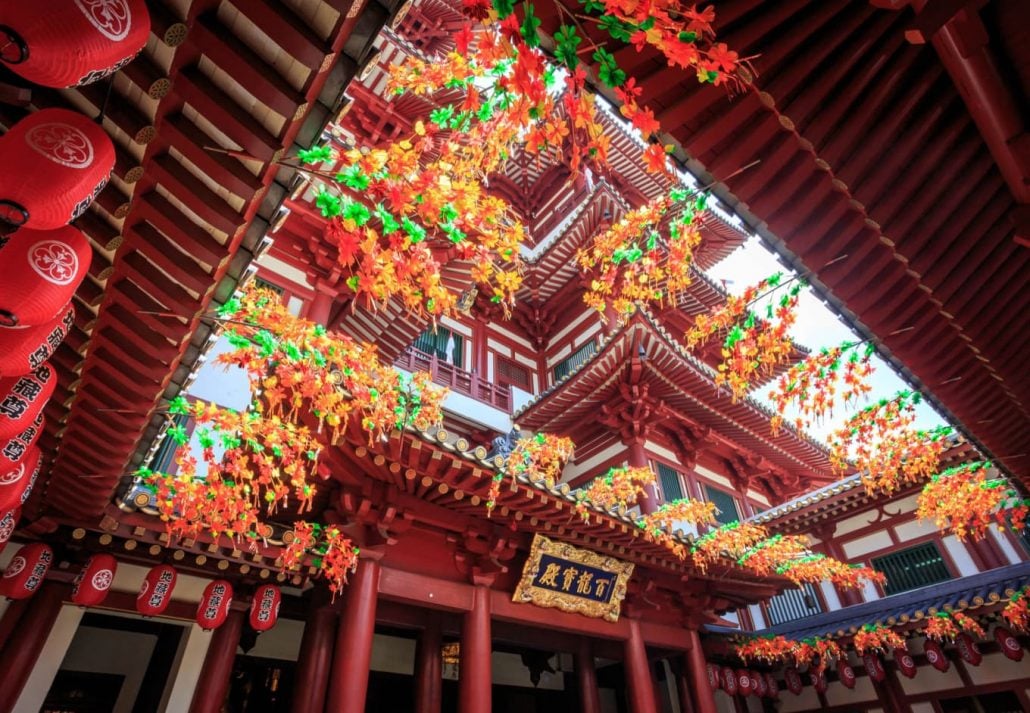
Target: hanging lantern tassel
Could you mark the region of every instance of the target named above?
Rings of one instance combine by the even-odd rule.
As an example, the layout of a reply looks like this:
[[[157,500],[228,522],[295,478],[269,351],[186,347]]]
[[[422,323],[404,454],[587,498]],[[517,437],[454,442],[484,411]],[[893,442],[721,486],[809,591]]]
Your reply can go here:
[[[197,609],[196,618],[197,623],[205,630],[213,630],[221,626],[227,618],[233,595],[233,589],[230,583],[224,580],[214,580],[208,584],[204,591]]]
[[[14,227],[23,227],[39,230],[53,230],[65,225],[82,214],[107,183],[114,165],[115,153],[111,139],[101,127],[80,113],[63,109],[45,109],[24,117],[0,138],[0,164],[4,169],[0,174],[0,221]],[[33,13],[39,3],[16,3]]]
[[[150,31],[150,20],[144,0],[47,0],[41,3],[19,1],[4,2],[3,23],[0,27],[0,59],[11,69],[27,80],[46,87],[61,88],[89,84],[116,71],[129,62],[143,49]]]
[[[0,517],[0,554],[4,550],[13,533],[17,526],[20,517],[21,507],[3,513]]]
[[[43,582],[53,561],[53,550],[45,544],[36,542],[23,546],[12,559],[0,580],[0,594],[15,600],[26,599],[34,595]]]
[[[249,618],[250,627],[258,633],[270,630],[277,623],[281,601],[281,593],[278,586],[271,584],[263,584],[257,588],[252,601]]]
[[[55,319],[42,325],[34,327],[10,328],[0,327],[0,377],[13,377],[28,374],[38,369],[49,360],[70,332],[75,320],[74,308],[69,303]]]
[[[29,448],[24,458],[14,467],[0,474],[0,512],[6,512],[20,506],[27,499],[27,495],[38,474],[41,463],[41,451],[34,446]]]
[[[24,376],[0,378],[0,441],[8,439],[29,427],[42,410],[56,387],[57,379],[53,369],[47,364],[43,364],[40,368]]]
[[[75,292],[86,276],[92,257],[91,245],[81,231],[71,226],[64,226],[45,232],[22,228],[14,233],[0,250],[0,273],[4,278],[0,283],[0,327],[37,326],[52,321],[71,300]]]
[[[173,566],[161,564],[151,568],[141,585],[136,602],[136,608],[139,613],[145,616],[158,616],[162,614],[171,602],[171,596],[177,580],[177,571]]]

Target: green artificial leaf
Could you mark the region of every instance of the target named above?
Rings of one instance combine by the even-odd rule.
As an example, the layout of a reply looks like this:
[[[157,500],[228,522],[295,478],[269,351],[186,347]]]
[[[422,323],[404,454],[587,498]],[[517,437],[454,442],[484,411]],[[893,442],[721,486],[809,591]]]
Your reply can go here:
[[[620,86],[626,82],[626,73],[618,67],[614,55],[603,48],[599,48],[593,53],[593,58],[598,64],[598,77],[604,84],[610,88],[614,88]]]
[[[782,280],[783,274],[782,272],[777,272],[767,277],[765,281],[768,286],[773,287],[778,286]]]
[[[636,28],[641,31],[647,31],[653,28],[656,22],[656,19],[654,15],[650,15],[643,23],[640,23]]]
[[[581,4],[583,5],[586,12],[602,12],[606,9],[604,4],[595,0],[580,0]]]
[[[440,221],[443,223],[451,223],[454,219],[458,217],[458,213],[452,204],[448,202],[443,205],[440,210]]]
[[[340,197],[328,191],[324,186],[320,186],[315,202],[316,207],[321,211],[323,217],[329,218],[338,217],[342,211],[342,203]]]
[[[382,231],[384,235],[389,235],[400,229],[400,225],[396,219],[386,208],[382,203],[377,203],[375,207],[376,215],[382,224]]]
[[[520,29],[522,37],[527,46],[535,48],[540,44],[539,36],[536,29],[541,25],[541,20],[534,15],[534,6],[527,2],[523,2],[524,16],[523,22]]]
[[[348,201],[344,206],[342,212],[342,218],[353,221],[357,226],[362,226],[369,222],[371,218],[371,213],[367,206],[362,203],[355,201]]]
[[[369,185],[370,181],[368,176],[364,174],[358,165],[352,165],[336,175],[336,180],[357,191],[365,191]]]
[[[168,428],[167,433],[168,437],[172,438],[178,445],[184,445],[188,442],[189,437],[184,426],[177,424]]]
[[[429,117],[431,122],[442,128],[446,128],[455,111],[455,107],[451,104],[446,106],[437,108],[431,112]]]
[[[418,243],[424,240],[426,236],[426,230],[406,217],[402,217],[402,227],[405,232],[413,243]]]
[[[498,15],[498,18],[502,20],[512,14],[514,10],[514,0],[492,0],[492,5]]]
[[[305,164],[312,164],[331,161],[333,158],[333,150],[329,145],[314,147],[310,149],[302,149],[298,151],[298,158]]]
[[[697,33],[690,31],[682,31],[678,33],[677,38],[680,42],[688,43],[692,43],[696,41],[697,37]]]
[[[579,62],[577,54],[577,49],[582,40],[576,33],[575,27],[568,25],[562,25],[554,35],[555,47],[555,56],[557,60],[566,66],[571,69],[575,69]]]
[[[628,43],[634,30],[633,26],[626,23],[611,15],[603,15],[598,24],[601,29],[607,32],[612,37],[617,40]]]

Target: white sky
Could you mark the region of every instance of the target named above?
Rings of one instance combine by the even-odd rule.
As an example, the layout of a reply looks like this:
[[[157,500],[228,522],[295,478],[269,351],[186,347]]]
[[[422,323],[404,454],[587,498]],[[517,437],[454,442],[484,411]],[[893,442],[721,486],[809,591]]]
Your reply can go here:
[[[706,273],[717,281],[723,281],[729,293],[739,294],[749,286],[778,271],[789,277],[794,273],[781,265],[775,256],[758,237],[752,236],[747,242]],[[800,297],[797,322],[791,332],[792,337],[799,343],[814,351],[824,347],[836,346],[844,341],[860,341],[860,337],[854,334],[815,294],[810,288],[805,288]],[[870,379],[871,386],[870,401],[891,396],[898,390],[910,388],[875,354],[873,358],[874,371]],[[846,420],[855,410],[838,408],[832,416],[820,424],[814,424],[809,431],[815,438],[823,439]],[[922,428],[930,428],[946,422],[925,402],[918,407],[916,426]],[[762,403],[770,404],[767,386],[754,391],[752,395]]]

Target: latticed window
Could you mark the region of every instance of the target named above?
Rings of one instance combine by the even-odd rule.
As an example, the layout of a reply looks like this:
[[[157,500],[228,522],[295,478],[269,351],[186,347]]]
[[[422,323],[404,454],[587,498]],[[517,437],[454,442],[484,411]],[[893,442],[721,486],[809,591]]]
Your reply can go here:
[[[284,294],[284,288],[269,282],[261,278],[254,278],[254,284],[256,288],[270,290],[281,296]]]
[[[798,619],[821,612],[822,608],[814,587],[811,583],[805,583],[801,589],[788,589],[768,601],[767,612],[770,626]]]
[[[740,520],[740,514],[736,501],[731,494],[706,484],[703,487],[706,499],[715,505],[718,511],[715,517],[720,524],[727,524]]]
[[[520,388],[526,391],[532,391],[531,384],[531,376],[528,369],[508,359],[501,357],[497,357],[496,361],[497,379],[497,383],[508,384]]]
[[[928,542],[909,548],[872,559],[871,564],[874,569],[883,573],[886,577],[885,592],[889,595],[911,590],[948,580],[952,577],[935,542]]]
[[[162,472],[168,471],[169,467],[172,463],[179,444],[165,431],[160,445],[154,455],[148,467],[153,471]],[[176,414],[172,416],[172,425],[176,427],[181,427],[186,428],[189,422],[189,417],[185,414]]]
[[[585,362],[596,352],[596,346],[594,342],[589,342],[581,347],[567,358],[557,364],[553,370],[555,382],[559,381]]]
[[[679,473],[674,469],[660,462],[657,465],[657,471],[662,491],[665,501],[670,501],[682,498],[684,496]]]
[[[448,362],[458,367],[462,366],[463,349],[461,336],[442,326],[437,326],[435,330],[429,329],[420,334],[413,344],[414,348],[431,355],[436,355],[438,359]]]

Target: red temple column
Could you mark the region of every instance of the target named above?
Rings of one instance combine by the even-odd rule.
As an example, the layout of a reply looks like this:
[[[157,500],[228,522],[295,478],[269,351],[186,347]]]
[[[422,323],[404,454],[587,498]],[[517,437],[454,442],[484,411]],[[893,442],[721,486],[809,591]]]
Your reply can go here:
[[[189,713],[220,713],[229,690],[230,680],[237,648],[239,644],[246,612],[239,610],[230,610],[225,622],[214,631],[194,693]]]
[[[628,619],[630,635],[625,644],[625,664],[628,688],[629,707],[632,713],[657,713],[655,694],[652,676],[645,645],[640,630],[638,621],[634,619]]]
[[[34,668],[61,610],[64,599],[70,594],[71,587],[67,584],[48,581],[34,597],[28,601],[3,650],[3,661],[2,684],[0,688],[0,713],[11,713],[30,675]]]
[[[686,655],[686,673],[684,687],[689,687],[693,694],[694,708],[694,713],[717,713],[714,694],[708,682],[706,668],[707,664],[701,642],[697,630],[689,629],[687,637],[691,647]]]
[[[491,709],[492,665],[491,660],[492,645],[488,586],[476,585],[473,589],[473,598],[472,609],[465,613],[460,651],[459,713],[490,713]]]
[[[594,657],[591,649],[590,642],[586,639],[582,639],[579,648],[574,655],[574,662],[580,701],[580,713],[600,713],[601,710]]]
[[[378,559],[362,558],[346,592],[344,606],[340,619],[330,680],[329,693],[326,710],[333,712],[363,713],[365,707],[375,624],[380,568]]]
[[[324,710],[337,627],[337,613],[327,602],[318,601],[308,616],[301,643],[295,680],[291,713],[320,713]]]
[[[0,617],[0,651],[2,651],[7,641],[16,628],[31,600],[16,600],[10,601],[2,617]]]
[[[334,299],[334,294],[318,290],[316,286],[314,297],[308,309],[306,318],[324,326],[328,323]]]
[[[439,619],[435,614],[431,614],[417,642],[415,658],[415,713],[441,713],[442,682],[442,639]]]
[[[650,466],[642,441],[638,440],[633,440],[628,445],[628,463],[630,467],[634,467],[649,468]],[[640,506],[642,513],[647,514],[651,513],[658,509],[661,502],[656,484],[647,487],[647,498],[642,498],[637,502]]]

